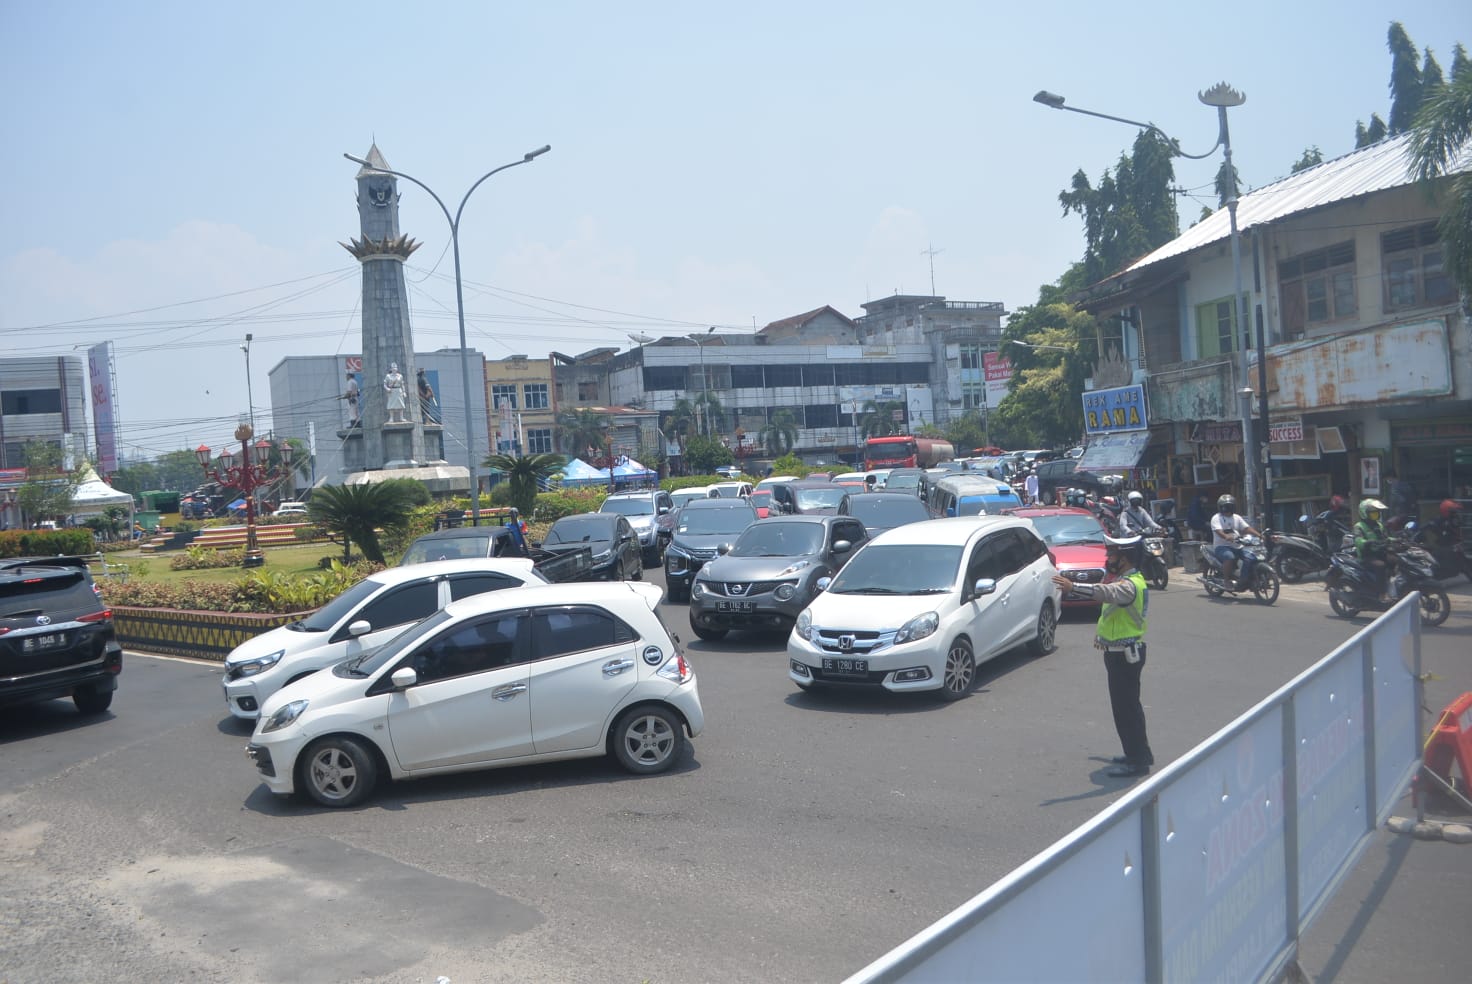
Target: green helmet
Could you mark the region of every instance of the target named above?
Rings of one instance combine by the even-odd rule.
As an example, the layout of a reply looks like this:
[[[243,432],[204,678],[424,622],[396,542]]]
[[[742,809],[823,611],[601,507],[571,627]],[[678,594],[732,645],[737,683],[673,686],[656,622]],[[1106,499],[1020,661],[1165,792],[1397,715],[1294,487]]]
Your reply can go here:
[[[1382,513],[1387,510],[1386,505],[1377,499],[1370,498],[1361,501],[1358,508],[1359,514],[1361,519],[1368,522],[1378,522]]]

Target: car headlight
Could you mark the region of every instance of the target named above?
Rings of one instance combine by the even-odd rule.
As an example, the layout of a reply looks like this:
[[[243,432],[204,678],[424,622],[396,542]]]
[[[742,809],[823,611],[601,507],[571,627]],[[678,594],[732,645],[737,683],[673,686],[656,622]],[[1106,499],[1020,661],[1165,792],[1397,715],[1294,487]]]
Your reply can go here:
[[[691,594],[693,598],[698,598],[702,597],[707,593],[707,589],[705,583],[699,580],[695,580],[691,587]]]
[[[896,644],[923,639],[931,635],[937,630],[939,621],[937,612],[929,612],[910,619],[899,629],[894,640]]]
[[[812,629],[812,621],[809,609],[805,609],[799,614],[794,627],[794,633],[800,638],[806,641],[811,641]]]
[[[309,702],[306,698],[289,702],[276,710],[260,727],[261,733],[267,733],[285,728],[293,723],[308,708]]]
[[[612,555],[612,550],[610,549],[595,553],[594,552],[593,559],[596,562],[603,562],[608,560]]]
[[[225,665],[227,670],[243,677],[256,675],[276,665],[284,655],[284,649],[264,656],[233,663],[227,661]]]
[[[811,561],[807,560],[801,560],[794,563],[776,575],[779,578],[788,576],[802,570],[810,565]]]
[[[773,594],[774,598],[779,601],[789,601],[796,593],[796,586],[790,583],[784,583],[779,585],[774,589]]]

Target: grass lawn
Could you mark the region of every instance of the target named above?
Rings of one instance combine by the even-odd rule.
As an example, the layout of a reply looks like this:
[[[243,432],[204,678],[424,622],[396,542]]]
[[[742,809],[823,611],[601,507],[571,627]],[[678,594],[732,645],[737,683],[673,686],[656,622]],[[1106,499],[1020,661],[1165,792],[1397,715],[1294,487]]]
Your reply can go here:
[[[171,551],[159,553],[144,553],[135,549],[107,554],[107,564],[126,564],[129,569],[129,580],[145,580],[151,583],[177,584],[189,579],[215,583],[232,583],[248,572],[240,566],[197,570],[172,570],[169,563],[174,556],[182,556],[182,551]],[[276,571],[297,574],[313,573],[319,570],[318,563],[323,556],[341,556],[341,547],[331,543],[322,542],[309,544],[264,547],[265,565],[254,570]]]

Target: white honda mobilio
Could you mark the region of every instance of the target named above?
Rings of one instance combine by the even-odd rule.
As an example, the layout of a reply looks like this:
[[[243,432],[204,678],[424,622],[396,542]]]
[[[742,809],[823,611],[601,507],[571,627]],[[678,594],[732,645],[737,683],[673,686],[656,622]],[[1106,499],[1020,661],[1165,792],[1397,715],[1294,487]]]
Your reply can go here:
[[[381,774],[398,779],[610,754],[629,772],[648,775],[672,768],[704,724],[695,675],[655,612],[663,590],[641,582],[558,584],[482,594],[452,603],[379,648],[300,681],[267,699],[247,751],[272,793],[302,792],[324,807],[351,807],[367,797]]]
[[[797,619],[788,643],[789,677],[801,688],[852,686],[901,692],[934,690],[947,701],[965,697],[976,683],[977,665],[1021,644],[1040,657],[1053,651],[1061,595],[1051,579],[1056,570],[1052,556],[1030,522],[1009,516],[979,516],[940,519],[908,524],[879,534],[858,551]]]

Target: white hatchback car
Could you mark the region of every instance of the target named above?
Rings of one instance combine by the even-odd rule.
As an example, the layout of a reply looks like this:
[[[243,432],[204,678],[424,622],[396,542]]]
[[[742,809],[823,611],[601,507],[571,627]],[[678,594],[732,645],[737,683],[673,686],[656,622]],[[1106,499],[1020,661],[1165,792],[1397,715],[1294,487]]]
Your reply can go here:
[[[453,603],[381,648],[316,675],[268,699],[247,750],[270,791],[280,794],[301,792],[323,806],[348,807],[366,799],[383,771],[395,779],[611,754],[629,772],[651,775],[671,768],[704,725],[695,674],[655,612],[663,592],[658,586],[636,582],[560,584],[487,594]]]
[[[797,619],[788,643],[789,677],[803,689],[829,685],[867,686],[897,692],[935,690],[948,701],[966,696],[975,684],[977,665],[1023,643],[1038,656],[1053,652],[1061,594],[1051,580],[1056,569],[1049,550],[1028,521],[1006,516],[978,516],[941,519],[901,526],[878,535],[857,552]]]
[[[228,709],[237,719],[256,720],[266,699],[278,690],[322,669],[383,644],[410,625],[430,616],[452,601],[482,593],[547,582],[534,570],[532,561],[524,558],[474,558],[424,563],[388,569],[369,576],[304,619],[265,632],[236,647],[225,659],[222,684]]]

